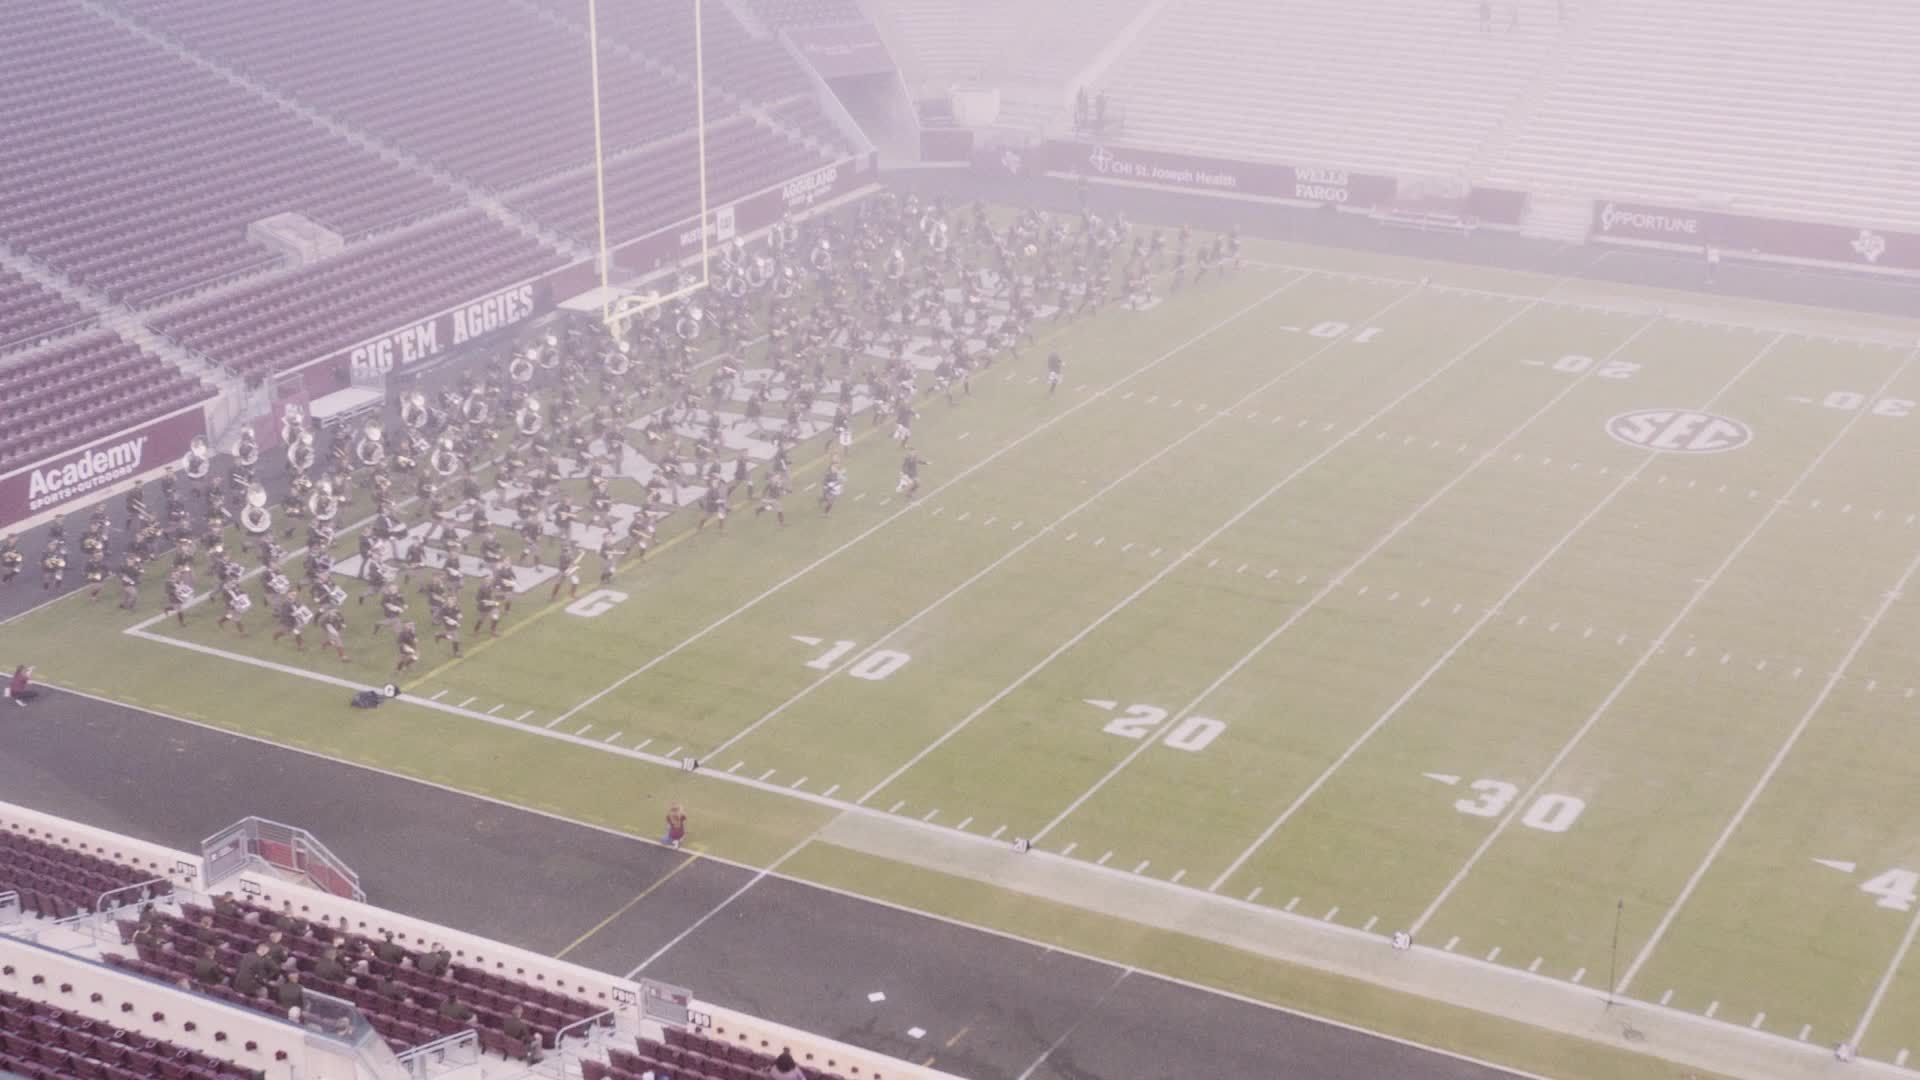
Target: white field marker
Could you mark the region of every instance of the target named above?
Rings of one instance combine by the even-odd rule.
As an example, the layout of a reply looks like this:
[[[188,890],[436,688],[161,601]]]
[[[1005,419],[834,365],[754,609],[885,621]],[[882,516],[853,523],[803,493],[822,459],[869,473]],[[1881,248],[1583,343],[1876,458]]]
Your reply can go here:
[[[730,775],[735,773],[745,765],[744,761],[737,761],[725,771]]]
[[[1075,842],[1070,842],[1059,852],[1063,856],[1071,856],[1072,852],[1077,848],[1077,841]]]
[[[1668,1005],[1674,995],[1674,990],[1669,987],[1661,996],[1659,1000],[1659,1004],[1664,1007]]]
[[[929,811],[922,818],[923,823],[931,822],[938,812],[937,808]]]
[[[1144,860],[1136,866],[1132,872],[1135,874],[1141,874],[1147,869],[1150,864],[1149,861]]]
[[[1377,923],[1378,919],[1377,915],[1368,918],[1362,927],[1362,932],[1370,932]]]
[[[1756,1030],[1762,1027],[1766,1017],[1766,1013],[1763,1011],[1756,1013],[1753,1019],[1749,1025],[1750,1029]]]
[[[1490,950],[1485,959],[1489,962],[1496,961],[1501,952],[1501,946],[1495,946]]]
[[[611,744],[612,743],[623,735],[623,732],[616,732],[604,738],[603,742]]]
[[[1250,903],[1255,902],[1263,890],[1263,887],[1256,887],[1249,892],[1245,900]]]
[[[1532,962],[1528,965],[1527,970],[1530,973],[1537,973],[1543,962],[1544,957],[1536,956]]]
[[[826,789],[822,797],[830,800],[839,789],[840,785],[836,784]]]
[[[1337,905],[1328,910],[1325,916],[1323,916],[1323,921],[1328,922],[1332,922],[1337,915],[1340,909]]]
[[[505,707],[505,703],[500,703],[487,710],[487,715],[491,716],[496,714]]]
[[[534,714],[534,710],[529,709],[518,717],[515,718],[517,722],[523,723]]]
[[[1105,866],[1115,852],[1108,850],[1096,861],[1096,865]]]
[[[432,695],[427,699],[430,701],[439,701],[441,697],[447,693],[447,689],[443,688]]]
[[[477,700],[476,696],[471,696],[460,703],[455,707],[465,709],[472,701]]]
[[[775,774],[776,769],[771,768],[767,770],[758,778],[760,782],[766,782],[771,776]]]
[[[1006,830],[1007,826],[1003,825],[998,827],[990,834],[989,839],[993,839],[997,840]]]
[[[573,734],[577,737],[584,736],[588,731],[592,730],[593,724],[587,724]]]
[[[1299,896],[1295,896],[1284,906],[1283,911],[1290,913],[1294,911],[1301,898]]]
[[[1452,953],[1461,939],[1456,935],[1449,938],[1443,948],[1444,952]]]
[[[905,800],[898,801],[889,808],[888,813],[893,814],[897,813],[905,804],[906,806]]]
[[[1579,984],[1583,981],[1586,974],[1586,969],[1582,967],[1577,969],[1571,979],[1572,983]]]
[[[1704,1016],[1710,1019],[1716,1015],[1720,1003],[1716,1000],[1711,1002],[1705,1011]]]
[[[1177,871],[1170,879],[1170,883],[1177,884],[1180,882],[1187,872],[1184,868]]]
[[[789,784],[789,790],[798,790],[804,785],[808,777],[803,776]]]

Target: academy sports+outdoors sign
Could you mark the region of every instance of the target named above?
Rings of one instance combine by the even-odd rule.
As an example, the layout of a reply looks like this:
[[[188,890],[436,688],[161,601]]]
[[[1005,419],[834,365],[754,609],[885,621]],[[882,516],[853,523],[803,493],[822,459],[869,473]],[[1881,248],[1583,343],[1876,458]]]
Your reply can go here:
[[[0,528],[8,528],[26,519],[99,494],[122,481],[145,474],[183,458],[193,438],[207,434],[204,407],[196,405],[136,428],[128,429],[0,477]]]
[[[1835,263],[1866,269],[1920,271],[1920,234],[1835,224],[1777,219],[1723,211],[1608,200],[1594,204],[1592,238],[1601,241],[1666,245],[1703,250],[1710,247],[1726,254]]]

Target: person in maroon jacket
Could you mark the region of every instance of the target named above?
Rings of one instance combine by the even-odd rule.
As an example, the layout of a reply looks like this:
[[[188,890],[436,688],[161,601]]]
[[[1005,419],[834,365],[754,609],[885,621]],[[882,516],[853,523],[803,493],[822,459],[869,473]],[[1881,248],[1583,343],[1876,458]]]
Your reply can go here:
[[[33,669],[25,665],[19,665],[11,677],[8,688],[8,695],[16,706],[22,707],[39,695],[39,691],[31,688],[30,679]]]

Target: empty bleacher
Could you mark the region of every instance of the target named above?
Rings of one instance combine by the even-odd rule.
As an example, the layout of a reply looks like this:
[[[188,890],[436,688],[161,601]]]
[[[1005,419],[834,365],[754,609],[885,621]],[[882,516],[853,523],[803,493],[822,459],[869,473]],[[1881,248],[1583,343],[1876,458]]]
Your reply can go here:
[[[88,852],[73,850],[44,839],[0,831],[0,891],[16,891],[24,911],[50,918],[64,918],[98,909],[102,896],[111,896],[109,903],[129,904],[171,892],[171,882],[148,868],[116,862]]]
[[[95,439],[213,397],[214,389],[112,333],[94,332],[10,357],[0,372],[0,402],[5,402],[7,425],[0,433],[0,474],[79,446]]]
[[[215,1080],[219,1078],[262,1080],[265,1073],[93,1018],[0,990],[0,1070],[35,1080]]]
[[[593,147],[590,62],[586,41],[504,0],[332,0],[324,5],[292,0],[208,3],[203,0],[121,0],[120,6],[144,24],[259,81],[455,174],[494,189],[506,188],[591,162]],[[603,47],[600,62],[607,148],[639,144],[691,123],[692,91]]]
[[[565,260],[535,241],[496,222],[475,210],[424,227],[396,234],[243,291],[173,312],[153,322],[156,329],[187,347],[242,375],[261,374],[330,354],[374,334],[432,315],[482,294],[557,267]]]
[[[1920,6],[1848,0],[1809,4],[1793,0],[1704,0],[1679,5],[1649,0],[1621,0],[1581,11],[1584,28],[1560,72],[1490,171],[1492,182],[1527,190],[1596,197],[1730,204],[1742,210],[1896,226],[1920,226],[1920,84],[1912,44],[1920,38]]]
[[[857,0],[751,0],[750,7],[761,21],[772,27],[837,25],[867,21]]]
[[[1510,2],[1494,5],[1500,15],[1483,31],[1472,3],[1440,4],[1408,0],[1172,0],[1102,82],[1125,115],[1125,141],[1198,154],[1399,174],[1461,174],[1549,58],[1563,30],[1550,0],[1518,0],[1519,20],[1509,27]]]
[[[77,328],[91,318],[86,309],[35,282],[0,267],[0,353],[38,344],[51,335]]]
[[[1054,0],[1040,5],[1022,0],[984,0],[961,4],[948,0],[889,0],[874,6],[874,14],[901,55],[897,57],[909,81],[917,90],[936,93],[955,83],[981,81],[1048,85],[1064,94],[1067,87],[1145,6],[1149,0]],[[1203,64],[1182,77],[1201,78],[1209,67]]]
[[[352,239],[425,214],[451,201],[451,193],[201,70],[75,6],[31,5],[8,14],[8,31],[0,39],[0,145],[0,241],[113,300],[138,306],[169,294],[260,270],[275,260],[244,235],[247,223],[281,212],[299,212]]]
[[[700,43],[708,91],[716,89],[747,100],[769,101],[810,90],[810,84],[801,68],[777,41],[753,36],[723,4],[701,4]],[[626,0],[620,3],[601,3],[597,9],[600,34],[621,45],[669,67],[690,79],[694,72],[695,32],[692,0]],[[533,0],[575,25],[585,27],[587,20],[587,0]],[[683,127],[691,127],[691,104],[672,116]]]

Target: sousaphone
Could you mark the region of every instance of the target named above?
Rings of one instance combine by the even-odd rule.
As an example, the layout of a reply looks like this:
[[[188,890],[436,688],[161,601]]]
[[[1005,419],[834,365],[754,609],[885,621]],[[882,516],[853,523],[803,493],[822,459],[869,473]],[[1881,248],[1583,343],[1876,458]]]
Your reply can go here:
[[[400,415],[403,425],[410,428],[424,427],[428,423],[430,415],[425,394],[416,389],[402,396],[400,403]]]
[[[308,498],[307,504],[309,515],[315,522],[331,522],[339,512],[339,498],[334,494],[332,479],[328,477],[320,480]]]
[[[256,483],[248,486],[244,505],[239,516],[239,523],[246,533],[258,536],[268,534],[272,525],[272,515],[266,508],[268,500],[268,493],[264,486]]]
[[[544,425],[540,402],[536,398],[528,397],[514,415],[515,428],[523,435],[531,437],[539,433]]]
[[[197,435],[191,439],[189,449],[182,462],[182,471],[191,479],[203,479],[209,474],[211,466],[211,451],[205,436]]]
[[[429,464],[433,471],[442,476],[452,476],[460,470],[461,461],[456,444],[450,436],[441,438],[432,450],[428,458]]]
[[[386,460],[386,451],[383,441],[384,434],[379,422],[369,420],[363,427],[360,436],[354,447],[354,457],[362,465],[371,467],[381,465]]]
[[[259,457],[259,448],[252,427],[244,427],[234,453],[235,462],[244,467],[250,468],[257,464]]]
[[[316,460],[313,434],[303,428],[296,428],[296,434],[287,443],[287,461],[290,469],[297,473],[303,473],[312,468]]]

